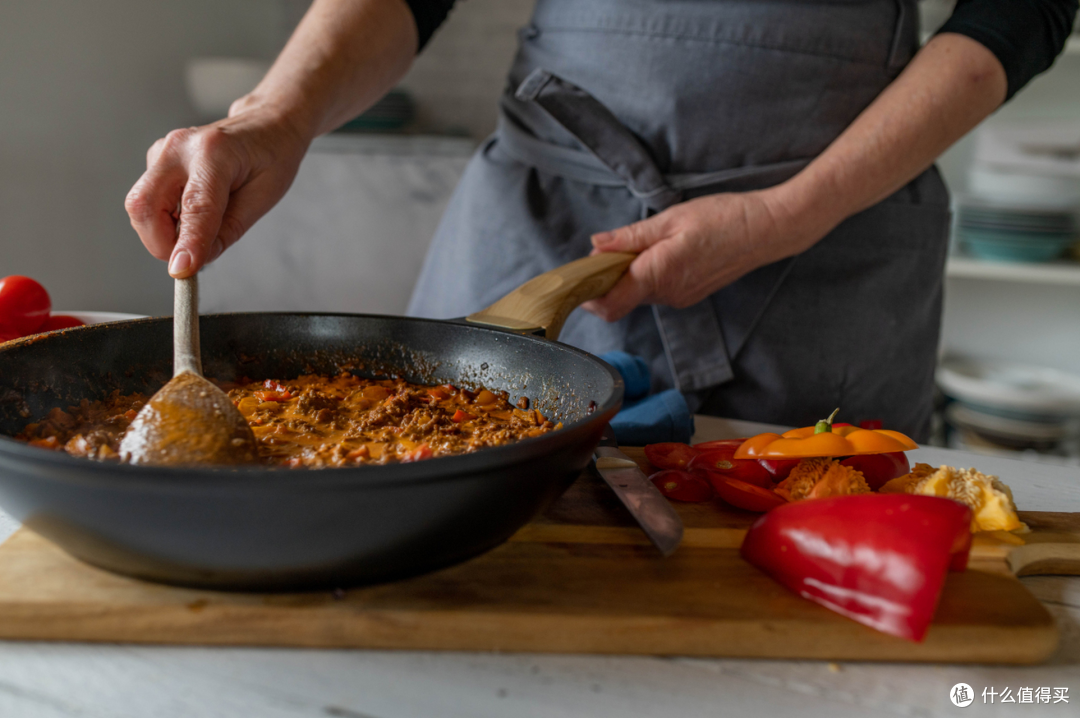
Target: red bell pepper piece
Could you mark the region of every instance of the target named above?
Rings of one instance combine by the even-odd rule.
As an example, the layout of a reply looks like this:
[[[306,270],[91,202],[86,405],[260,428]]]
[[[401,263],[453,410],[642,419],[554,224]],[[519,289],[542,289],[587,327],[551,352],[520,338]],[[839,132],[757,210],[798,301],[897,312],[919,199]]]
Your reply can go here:
[[[757,459],[758,463],[771,475],[773,482],[779,482],[787,478],[794,468],[803,459]]]
[[[692,445],[693,448],[701,452],[730,448],[733,450],[738,448],[741,444],[745,442],[746,438],[737,438],[733,439],[727,439],[702,442]]]
[[[649,478],[662,494],[669,499],[686,502],[701,502],[711,500],[714,495],[713,488],[706,480],[699,476],[686,471],[678,470],[663,470],[652,474]]]
[[[866,480],[870,489],[876,491],[887,482],[910,472],[910,465],[905,452],[888,452],[890,453],[854,455],[840,461],[840,463],[860,471]]]
[[[748,483],[732,477],[710,472],[705,474],[716,492],[723,501],[737,508],[758,513],[769,511],[779,506],[786,504],[787,500],[771,489]]]
[[[772,510],[759,518],[747,532],[741,550],[743,558],[798,594],[872,628],[910,640],[922,641],[933,616],[948,569],[964,570],[971,543],[971,509],[950,499],[906,494],[864,494],[790,503]]]
[[[674,442],[645,445],[644,451],[647,458],[652,465],[659,469],[686,469],[690,461],[700,452],[696,449],[686,444]]]
[[[716,473],[755,485],[770,488],[773,484],[772,475],[755,460],[741,460],[733,458],[736,447],[710,450],[699,454],[690,461],[687,467],[690,471]]]

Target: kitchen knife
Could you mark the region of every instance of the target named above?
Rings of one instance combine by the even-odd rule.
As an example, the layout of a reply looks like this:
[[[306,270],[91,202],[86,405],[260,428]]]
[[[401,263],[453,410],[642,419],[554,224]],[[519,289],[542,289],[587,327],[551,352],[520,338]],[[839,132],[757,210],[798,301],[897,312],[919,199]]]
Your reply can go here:
[[[651,482],[636,463],[619,450],[613,429],[608,425],[605,429],[599,445],[594,453],[596,471],[612,489],[663,556],[669,556],[676,550],[683,536],[683,525],[681,519],[668,501]]]

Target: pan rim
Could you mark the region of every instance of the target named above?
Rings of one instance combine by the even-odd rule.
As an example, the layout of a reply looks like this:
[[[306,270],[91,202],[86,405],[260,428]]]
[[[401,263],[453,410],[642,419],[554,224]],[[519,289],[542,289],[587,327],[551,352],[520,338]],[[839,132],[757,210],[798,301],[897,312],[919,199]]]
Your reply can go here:
[[[148,483],[163,489],[196,485],[202,490],[218,486],[227,491],[254,481],[275,489],[333,484],[360,484],[366,486],[417,484],[446,481],[483,472],[497,466],[511,466],[550,453],[578,433],[586,433],[590,425],[596,425],[597,434],[621,407],[625,385],[617,370],[599,357],[572,346],[545,338],[478,324],[466,323],[459,319],[442,320],[392,315],[333,312],[225,312],[202,315],[206,318],[251,316],[364,318],[444,325],[449,324],[496,335],[509,336],[557,348],[599,365],[613,379],[612,391],[593,413],[554,432],[470,453],[438,457],[420,462],[351,467],[327,467],[319,469],[298,469],[274,466],[252,466],[212,468],[168,467],[105,463],[31,446],[0,433],[0,466],[10,461],[59,468],[42,477],[52,481],[103,484],[114,484],[116,488]],[[170,319],[166,314],[83,326],[14,340],[8,346],[0,345],[0,357],[25,343],[47,341],[67,335],[123,325],[158,322]]]

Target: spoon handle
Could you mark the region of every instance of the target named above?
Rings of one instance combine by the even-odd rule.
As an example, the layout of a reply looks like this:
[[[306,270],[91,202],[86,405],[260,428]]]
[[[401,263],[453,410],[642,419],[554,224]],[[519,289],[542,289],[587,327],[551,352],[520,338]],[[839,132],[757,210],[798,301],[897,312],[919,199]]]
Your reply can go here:
[[[174,297],[174,377],[186,372],[202,377],[199,331],[198,300],[198,283],[197,274],[190,277],[175,280]]]

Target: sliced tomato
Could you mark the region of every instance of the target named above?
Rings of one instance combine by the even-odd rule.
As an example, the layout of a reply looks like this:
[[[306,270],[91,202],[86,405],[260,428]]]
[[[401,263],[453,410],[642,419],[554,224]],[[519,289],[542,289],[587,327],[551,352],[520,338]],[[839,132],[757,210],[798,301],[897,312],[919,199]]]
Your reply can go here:
[[[773,482],[773,477],[757,460],[740,460],[734,458],[734,453],[737,447],[729,447],[704,452],[699,454],[690,461],[688,467],[689,471],[699,471],[714,472],[752,484],[771,489]]]
[[[402,461],[403,463],[412,462],[429,459],[433,457],[433,452],[426,443],[418,446],[414,449],[403,456]]]
[[[44,332],[75,327],[82,326],[86,323],[75,317],[67,315],[51,315],[38,330],[38,332]]]
[[[727,439],[702,442],[692,445],[692,448],[702,451],[708,451],[720,449],[725,449],[729,448],[736,449],[747,439],[743,438],[736,438],[734,439]]]
[[[852,456],[840,461],[840,463],[855,469],[861,472],[871,490],[876,491],[889,481],[910,472],[909,460],[904,452],[890,452],[879,454],[867,454]]]
[[[787,478],[793,469],[800,463],[801,459],[758,459],[758,463],[768,472],[770,473],[774,482],[779,482]]]
[[[664,496],[670,499],[686,502],[701,502],[710,500],[715,495],[712,486],[700,476],[686,471],[670,469],[657,472],[649,477],[652,482]]]
[[[438,400],[444,400],[450,397],[454,393],[453,388],[446,385],[442,385],[440,386],[432,387],[427,390],[428,394]]]
[[[451,418],[454,423],[459,423],[474,419],[476,418],[476,416],[460,409],[457,409]]]
[[[786,504],[786,500],[771,490],[713,472],[706,474],[716,492],[723,501],[738,508],[759,513],[766,512],[773,508]]]
[[[292,398],[292,394],[287,391],[257,391],[252,394],[262,402],[279,402],[286,401]]]
[[[46,290],[37,281],[25,276],[13,275],[0,279],[0,335],[16,337],[24,336],[37,332],[48,318],[51,308],[51,300]]]
[[[687,444],[672,442],[646,445],[644,449],[645,454],[651,464],[659,469],[686,469],[690,461],[700,452]]]
[[[345,458],[352,460],[356,460],[370,457],[370,450],[365,444],[347,453]]]
[[[29,440],[29,445],[53,450],[60,450],[64,447],[55,436],[51,436],[45,438]]]

